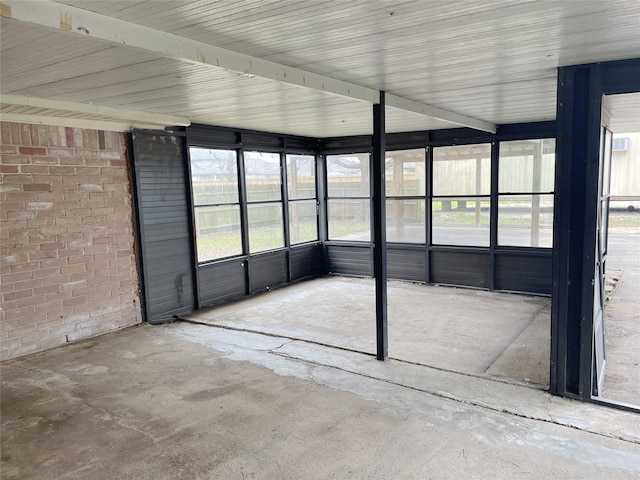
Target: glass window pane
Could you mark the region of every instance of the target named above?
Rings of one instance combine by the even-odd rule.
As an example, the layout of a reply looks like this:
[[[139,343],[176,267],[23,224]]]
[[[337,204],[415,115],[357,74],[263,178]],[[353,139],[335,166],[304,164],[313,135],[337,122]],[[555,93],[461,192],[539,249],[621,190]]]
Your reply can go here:
[[[535,139],[531,140],[500,142],[499,169],[499,193],[534,193],[553,192],[554,188],[555,154],[555,139]]]
[[[503,195],[499,197],[498,212],[498,245],[534,247],[552,247],[553,235],[553,195]]]
[[[250,253],[254,253],[266,250],[284,247],[283,220],[282,206],[278,203],[266,203],[264,204],[252,204],[248,205],[249,243]]]
[[[246,179],[247,199],[248,202],[262,201],[281,200],[282,196],[281,191],[281,178],[280,155],[276,153],[270,153],[250,151],[244,153],[245,175]]]
[[[196,242],[199,262],[203,262],[242,254],[242,249],[240,217],[240,205],[224,205],[212,207],[198,207],[194,209],[196,229]]]
[[[426,192],[426,188],[425,149],[415,149],[413,150],[407,150],[386,152],[386,196],[423,196]]]
[[[190,148],[191,175],[195,205],[239,203],[238,186],[237,153],[232,150],[219,150],[199,148]]]
[[[489,229],[490,201],[488,197],[478,198],[471,198],[457,197],[459,198],[433,199],[432,204],[432,243],[442,245],[481,246],[489,246]]]
[[[605,134],[603,167],[604,171],[602,190],[603,195],[606,195],[610,193],[611,179],[612,144],[612,133],[608,130],[606,130]]]
[[[386,200],[386,234],[388,242],[411,243],[425,243],[425,200]]]
[[[336,199],[328,201],[328,235],[330,240],[366,241],[370,241],[370,206],[369,199]]]
[[[433,175],[433,195],[490,195],[491,163],[491,144],[478,144],[470,145],[443,147],[434,148]]]
[[[292,244],[318,240],[316,200],[306,200],[304,201],[295,201],[289,202],[289,217],[290,243]]]
[[[288,195],[290,200],[299,199],[316,199],[315,164],[315,160],[314,156],[308,155],[286,155],[287,169],[287,175]]]
[[[600,202],[601,213],[602,217],[600,229],[600,240],[604,255],[608,253],[608,244],[609,220],[610,208],[609,210],[610,201],[609,196]]]
[[[329,197],[369,197],[369,153],[362,154],[336,155],[330,155],[326,157],[328,194]]]

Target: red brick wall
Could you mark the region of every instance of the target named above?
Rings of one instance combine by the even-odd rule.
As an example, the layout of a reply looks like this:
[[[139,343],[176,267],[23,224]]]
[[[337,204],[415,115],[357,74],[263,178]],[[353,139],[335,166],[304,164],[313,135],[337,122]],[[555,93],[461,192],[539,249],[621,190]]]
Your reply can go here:
[[[0,180],[0,236],[1,300],[0,359],[7,359],[46,349],[141,322],[132,219],[132,204],[124,134],[104,131],[2,122],[0,126]]]

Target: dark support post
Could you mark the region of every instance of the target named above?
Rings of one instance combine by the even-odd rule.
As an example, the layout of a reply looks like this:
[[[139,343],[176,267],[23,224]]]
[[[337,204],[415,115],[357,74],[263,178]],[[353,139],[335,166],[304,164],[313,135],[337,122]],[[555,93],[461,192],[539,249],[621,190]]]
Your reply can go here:
[[[251,285],[251,278],[249,275],[249,266],[248,264],[250,256],[248,218],[247,193],[245,170],[244,156],[243,137],[241,132],[239,138],[240,148],[237,152],[238,158],[238,174],[240,201],[241,209],[240,208],[242,239],[242,248],[245,259],[245,279],[246,293],[250,294],[252,290]]]
[[[490,291],[496,290],[496,256],[495,252],[498,245],[498,224],[499,202],[499,161],[500,143],[497,141],[493,141],[491,151],[491,160],[490,169],[491,173],[490,190],[490,263]]]
[[[292,269],[291,262],[291,228],[288,189],[287,181],[288,177],[287,157],[286,153],[287,149],[287,138],[284,139],[285,152],[280,154],[281,189],[281,193],[283,212],[283,231],[285,242],[287,270],[287,282],[291,283],[292,279],[291,274]],[[293,169],[295,172],[295,159]],[[297,208],[294,204],[293,209]]]
[[[626,94],[640,91],[640,59],[618,61],[558,68],[558,79],[555,200],[554,206],[553,290],[552,295],[550,375],[550,393],[585,400],[592,400],[594,364],[594,316],[602,305],[595,304],[594,284],[596,280],[596,265],[601,259],[596,248],[596,235],[598,231],[598,215],[600,162],[601,106],[603,95]]]
[[[433,148],[427,145],[426,148],[426,155],[425,159],[426,163],[426,170],[425,174],[426,178],[426,190],[425,219],[425,238],[426,242],[425,251],[425,266],[426,264],[425,279],[427,284],[431,283],[431,250],[430,250],[432,242],[432,208],[433,174]],[[444,209],[444,201],[443,203],[443,211]]]
[[[316,188],[317,210],[318,232],[318,240],[322,243],[323,253],[323,271],[328,274],[328,256],[326,243],[328,239],[327,194],[326,176],[325,174],[326,156],[317,154],[316,157],[316,166],[315,170],[316,174]]]
[[[595,246],[597,219],[600,115],[601,103],[601,75],[598,67],[590,66],[580,67],[561,67],[558,72],[557,154],[554,223],[554,250],[550,390],[555,394],[591,399],[591,391],[593,348],[593,333]]]
[[[554,210],[554,249],[550,387],[551,393],[579,396],[581,299],[583,251],[582,245],[584,209],[575,207],[584,202],[584,170],[586,147],[588,88],[585,88],[588,70],[577,71],[573,68],[560,68],[558,72],[558,89],[556,177]]]
[[[188,133],[183,143],[183,150],[184,162],[186,170],[185,181],[185,186],[188,197],[189,206],[188,211],[189,224],[190,228],[190,233],[192,240],[191,248],[192,266],[192,277],[194,296],[194,308],[199,309],[203,307],[200,298],[200,286],[197,249],[197,238],[196,223],[194,211],[194,197],[191,179],[192,175],[190,153],[190,145]]]
[[[383,361],[388,358],[387,293],[386,231],[385,176],[385,101],[384,92],[380,92],[380,103],[373,105],[373,207],[374,242],[373,262],[376,291],[376,321],[377,359]]]

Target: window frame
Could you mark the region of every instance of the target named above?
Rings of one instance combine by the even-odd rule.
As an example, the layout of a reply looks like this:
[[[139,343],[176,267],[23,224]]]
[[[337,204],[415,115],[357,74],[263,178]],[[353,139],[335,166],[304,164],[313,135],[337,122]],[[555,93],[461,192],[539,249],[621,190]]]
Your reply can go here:
[[[430,147],[429,164],[429,191],[427,197],[429,217],[428,247],[446,247],[480,249],[488,249],[492,248],[491,232],[493,204],[494,200],[492,194],[492,177],[494,142],[485,141],[475,143],[439,145]],[[486,182],[488,187],[487,193],[481,193],[469,194],[465,193],[439,194],[434,193],[436,177],[434,165],[436,161],[437,150],[442,149],[461,148],[488,147],[486,155],[477,160],[489,159],[489,169],[486,173],[476,169],[476,190],[480,180],[480,190],[482,190],[483,177],[477,178],[480,172],[488,177]],[[457,201],[472,201],[476,203],[476,223],[482,227],[482,203],[487,202],[487,211],[488,221],[482,231],[486,231],[486,240],[482,244],[474,243],[446,243],[434,242],[434,218],[435,218],[433,206],[435,202]],[[471,160],[471,158],[465,158],[461,160]],[[446,224],[443,228],[447,228]]]
[[[287,232],[285,224],[287,213],[285,209],[286,188],[284,174],[283,159],[285,155],[281,150],[277,152],[251,148],[253,149],[243,149],[242,156],[244,178],[243,179],[245,191],[246,216],[247,250],[246,254],[250,256],[285,249],[288,245]],[[249,200],[249,183],[247,173],[247,156],[254,153],[278,156],[279,180],[279,199],[253,200]],[[279,205],[281,214],[280,219],[281,245],[275,247],[262,249],[254,251],[251,246],[251,226],[250,213],[251,207],[257,205]]]
[[[412,195],[403,193],[389,195],[388,187],[390,183],[386,181],[386,171],[387,167],[386,162],[390,158],[385,158],[385,209],[387,213],[386,218],[386,231],[387,243],[394,244],[419,245],[425,245],[427,242],[427,202],[426,198],[429,180],[428,175],[428,156],[426,147],[419,147],[417,148],[398,148],[386,151],[385,157],[394,152],[416,152],[421,151],[423,155],[422,162],[415,161],[412,163],[422,163],[424,170],[424,182],[422,191]],[[394,202],[413,201],[418,202],[419,208],[421,208],[421,202],[424,207],[424,215],[422,219],[422,239],[418,242],[389,240],[389,238],[394,238],[390,233],[389,219],[390,202]],[[404,182],[404,167],[401,174]],[[394,174],[393,179],[395,184],[396,179]],[[404,228],[404,221],[401,227]]]
[[[496,193],[496,248],[522,248],[552,250],[553,246],[553,231],[555,200],[555,185],[556,163],[555,154],[556,138],[545,136],[543,137],[500,141],[498,145],[498,169]],[[502,155],[504,144],[527,142],[539,141],[541,150],[540,166],[542,170],[544,160],[545,142],[554,142],[548,148],[553,151],[554,157],[552,162],[553,168],[551,183],[551,190],[543,189],[541,185],[537,189],[532,185],[531,189],[502,189],[500,178],[505,161],[509,158]],[[501,203],[508,198],[516,199],[530,196],[531,200],[529,214],[529,230],[530,238],[529,245],[502,242],[501,237],[501,218]],[[539,229],[536,241],[537,245],[532,245],[533,241],[533,219],[534,211],[538,208],[538,226],[542,216],[540,202],[546,197],[551,197],[551,217],[549,222],[551,226],[550,237],[550,244],[541,246]],[[532,167],[532,184],[535,180],[535,162]],[[537,206],[535,201],[536,197],[538,201]],[[539,182],[543,182],[540,177]]]
[[[193,219],[194,225],[194,245],[196,261],[198,265],[221,261],[239,257],[246,255],[244,248],[243,237],[243,220],[241,186],[241,180],[240,157],[238,149],[230,148],[225,148],[209,147],[197,145],[188,145],[189,159],[189,178],[192,196]],[[205,150],[212,151],[233,152],[235,158],[236,202],[216,202],[210,203],[206,202],[200,203],[197,200],[195,180],[193,173],[193,159],[192,154],[193,150]],[[198,221],[199,210],[210,208],[224,207],[227,206],[237,206],[239,222],[238,224],[240,237],[239,253],[208,258],[201,260],[201,254],[203,250],[200,241],[201,237],[198,232],[199,219]]]
[[[354,243],[371,245],[373,241],[372,210],[372,153],[368,151],[335,153],[324,155],[324,172],[325,176],[324,181],[325,192],[326,230],[327,242],[333,242]],[[367,195],[353,196],[355,195],[335,195],[331,194],[329,168],[329,161],[330,157],[341,157],[350,156],[360,156],[367,155],[367,168],[366,175],[368,190]],[[340,238],[331,238],[331,200],[343,201],[348,200],[359,201],[367,204],[368,229],[367,232],[368,238],[365,240],[359,240]],[[361,179],[365,178],[364,171]]]
[[[286,217],[286,221],[288,222],[287,231],[288,238],[286,239],[288,246],[302,245],[320,241],[319,207],[318,194],[318,186],[317,165],[318,159],[316,155],[311,154],[293,153],[287,152],[284,156],[284,173],[283,177],[286,181],[285,189],[287,206]],[[313,196],[291,198],[290,193],[291,184],[290,179],[290,157],[306,157],[310,158],[312,164],[313,182],[314,186],[313,191]],[[313,202],[315,207],[315,238],[302,240],[293,241],[293,236],[291,230],[291,225],[293,218],[292,211],[294,207],[300,204],[304,204],[309,202]]]

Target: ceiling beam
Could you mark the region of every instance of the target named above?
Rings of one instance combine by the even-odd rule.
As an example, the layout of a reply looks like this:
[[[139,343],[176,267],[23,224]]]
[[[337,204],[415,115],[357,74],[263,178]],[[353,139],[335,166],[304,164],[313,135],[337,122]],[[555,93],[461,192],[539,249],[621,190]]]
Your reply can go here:
[[[0,118],[2,122],[23,123],[79,128],[119,132],[127,132],[134,128],[143,128],[158,129],[157,125],[155,126],[135,125],[129,122],[105,121],[99,120],[83,119],[55,116],[12,113],[8,113],[0,112]]]
[[[51,28],[123,46],[134,47],[159,56],[213,68],[221,68],[249,76],[255,76],[325,92],[375,104],[379,103],[380,95],[378,90],[317,74],[211,45],[90,11],[49,1],[30,2],[13,0],[0,1],[0,13],[2,17]],[[395,101],[393,107],[429,116],[435,116],[426,112],[437,113],[436,118],[471,128],[495,132],[495,125],[477,119],[398,97],[391,96]]]
[[[153,125],[165,127],[166,126],[189,126],[191,123],[188,118],[172,115],[119,108],[109,107],[98,105],[47,99],[25,96],[6,94],[0,95],[0,104],[9,105],[26,106],[45,109],[56,110],[93,115],[112,118],[118,121],[125,121],[135,124]]]
[[[208,44],[90,11],[49,1],[29,2],[8,0],[0,2],[3,17],[14,19],[124,46],[139,48],[153,54],[194,64],[226,69],[248,76],[256,76],[323,91],[373,103],[379,103],[379,94],[377,90],[334,79],[225,49]]]
[[[496,133],[496,125],[490,122],[485,121],[473,118],[433,106],[425,104],[387,93],[386,96],[386,106],[413,112],[447,122],[491,133]]]

